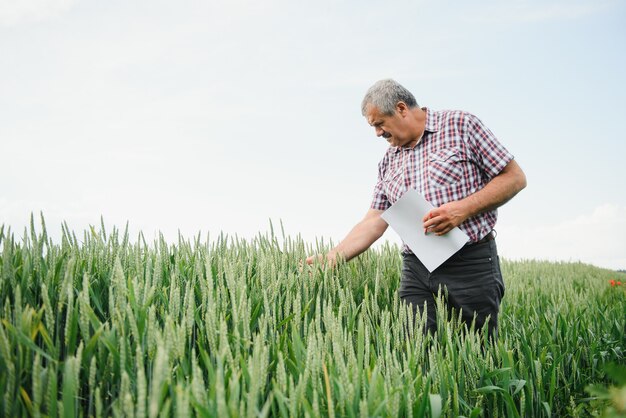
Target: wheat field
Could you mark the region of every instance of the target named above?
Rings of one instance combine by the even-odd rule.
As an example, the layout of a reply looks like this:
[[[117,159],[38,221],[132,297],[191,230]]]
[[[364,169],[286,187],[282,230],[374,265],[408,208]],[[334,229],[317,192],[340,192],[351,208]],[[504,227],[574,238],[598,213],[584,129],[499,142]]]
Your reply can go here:
[[[272,230],[248,241],[224,235],[167,242],[161,237],[149,243],[141,236],[131,238],[126,230],[106,230],[103,224],[76,235],[64,224],[60,243],[49,238],[43,221],[18,235],[0,226],[0,415],[46,417],[152,417],[163,416],[192,417],[423,417],[474,417],[623,416],[626,409],[626,331],[626,275],[584,264],[501,260],[506,291],[501,310],[499,338],[493,345],[461,323],[440,305],[438,331],[433,337],[422,334],[423,318],[414,318],[397,297],[401,260],[398,247],[384,245],[330,271],[319,266],[301,270],[300,264],[306,255],[329,247],[323,240],[313,245]]]

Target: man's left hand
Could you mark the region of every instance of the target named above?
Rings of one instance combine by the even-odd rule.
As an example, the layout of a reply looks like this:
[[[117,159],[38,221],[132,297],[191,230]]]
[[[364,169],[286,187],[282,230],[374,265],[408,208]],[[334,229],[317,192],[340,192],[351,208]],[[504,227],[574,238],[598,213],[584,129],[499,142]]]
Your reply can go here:
[[[464,204],[460,201],[453,201],[433,209],[426,214],[423,219],[424,224],[423,225],[425,234],[434,233],[439,236],[445,234],[458,226],[468,218]]]

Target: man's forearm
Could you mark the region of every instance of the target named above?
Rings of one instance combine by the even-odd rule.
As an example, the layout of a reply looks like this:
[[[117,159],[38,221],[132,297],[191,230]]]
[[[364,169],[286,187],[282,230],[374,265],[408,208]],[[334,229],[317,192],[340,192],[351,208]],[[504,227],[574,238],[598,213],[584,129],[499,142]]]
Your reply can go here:
[[[326,254],[319,254],[307,257],[306,263],[310,265],[317,261],[325,264],[328,262],[331,266],[335,265],[338,259],[349,260],[357,256],[369,248],[376,240],[382,236],[388,226],[387,223],[379,216],[384,212],[381,210],[369,209],[362,221],[355,225],[343,240],[334,248]]]
[[[327,254],[327,258],[335,259],[338,257],[347,261],[359,255],[368,249],[377,239],[381,237],[387,228],[387,224],[380,216],[381,211],[370,211],[366,217],[354,227],[340,243]]]
[[[368,249],[380,236],[370,229],[366,220],[356,225],[338,245],[330,251],[328,255],[331,256],[339,257],[347,261],[359,255]]]
[[[526,179],[524,174],[515,161],[513,159],[503,172],[486,184],[484,188],[460,201],[466,206],[467,218],[478,215],[478,214],[495,209],[507,202],[526,186]]]

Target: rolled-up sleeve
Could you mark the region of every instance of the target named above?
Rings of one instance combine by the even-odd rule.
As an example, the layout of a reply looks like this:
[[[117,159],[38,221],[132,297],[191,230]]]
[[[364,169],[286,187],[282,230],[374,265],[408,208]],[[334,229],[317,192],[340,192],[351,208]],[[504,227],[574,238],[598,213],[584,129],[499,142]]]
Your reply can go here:
[[[386,194],[383,180],[387,165],[387,159],[386,157],[378,163],[378,174],[377,181],[374,187],[373,196],[372,198],[371,209],[380,210],[384,210],[388,209],[391,205]]]
[[[474,161],[480,168],[489,180],[498,175],[504,168],[514,157],[500,142],[496,137],[482,122],[478,117],[468,114],[467,119],[468,138]]]

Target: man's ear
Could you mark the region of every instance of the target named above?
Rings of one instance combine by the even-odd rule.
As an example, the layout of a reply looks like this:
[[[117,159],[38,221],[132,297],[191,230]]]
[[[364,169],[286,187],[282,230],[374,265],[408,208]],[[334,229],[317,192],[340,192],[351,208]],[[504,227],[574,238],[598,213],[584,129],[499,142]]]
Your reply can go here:
[[[409,109],[407,105],[403,101],[399,101],[396,105],[396,110],[400,115],[404,117],[408,112]]]

